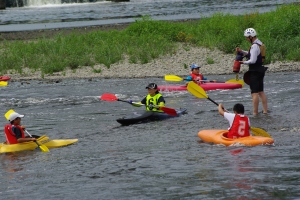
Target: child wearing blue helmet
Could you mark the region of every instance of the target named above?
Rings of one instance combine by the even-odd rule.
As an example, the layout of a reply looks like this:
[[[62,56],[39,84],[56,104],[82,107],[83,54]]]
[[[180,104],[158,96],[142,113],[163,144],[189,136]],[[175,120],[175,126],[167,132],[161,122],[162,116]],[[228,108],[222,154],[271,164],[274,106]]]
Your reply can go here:
[[[193,81],[197,83],[198,84],[200,84],[204,81],[202,80],[207,80],[200,72],[200,66],[196,65],[198,64],[193,64],[189,67],[191,68],[191,72],[189,76],[185,79],[188,81]]]

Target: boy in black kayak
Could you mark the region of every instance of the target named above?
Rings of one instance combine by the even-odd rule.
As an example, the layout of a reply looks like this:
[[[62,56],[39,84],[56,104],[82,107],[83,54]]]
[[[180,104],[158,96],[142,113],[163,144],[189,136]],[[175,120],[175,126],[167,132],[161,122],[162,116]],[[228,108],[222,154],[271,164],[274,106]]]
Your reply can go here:
[[[158,108],[166,106],[165,105],[165,101],[163,97],[159,92],[157,88],[157,84],[153,83],[151,83],[145,88],[148,90],[148,94],[141,102],[133,103],[132,100],[127,101],[129,102],[129,103],[134,105],[135,106],[142,106],[142,104],[146,105],[146,110],[149,111],[164,112]]]

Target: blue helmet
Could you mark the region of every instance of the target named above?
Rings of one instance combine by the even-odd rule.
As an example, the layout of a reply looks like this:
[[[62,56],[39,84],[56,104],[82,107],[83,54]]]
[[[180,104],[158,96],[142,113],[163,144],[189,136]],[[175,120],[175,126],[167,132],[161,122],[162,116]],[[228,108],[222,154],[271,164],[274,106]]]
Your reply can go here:
[[[199,68],[201,67],[196,64],[193,64],[190,66],[191,70],[198,68]]]

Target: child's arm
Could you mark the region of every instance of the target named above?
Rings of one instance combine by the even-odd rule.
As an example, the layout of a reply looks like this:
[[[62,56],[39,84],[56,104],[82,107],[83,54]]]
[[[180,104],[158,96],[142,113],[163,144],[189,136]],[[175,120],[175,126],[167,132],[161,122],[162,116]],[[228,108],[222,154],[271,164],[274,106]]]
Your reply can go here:
[[[218,109],[220,115],[224,116],[224,111],[225,113],[223,105],[221,104],[219,104]]]
[[[145,105],[140,102],[134,102],[131,100],[129,100],[128,103],[136,107],[140,107]]]

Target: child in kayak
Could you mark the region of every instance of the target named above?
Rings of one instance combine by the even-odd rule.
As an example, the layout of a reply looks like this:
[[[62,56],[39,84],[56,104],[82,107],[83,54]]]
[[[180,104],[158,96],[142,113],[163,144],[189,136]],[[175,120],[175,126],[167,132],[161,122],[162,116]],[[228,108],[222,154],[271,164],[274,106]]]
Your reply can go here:
[[[250,136],[250,121],[248,117],[244,115],[244,107],[243,105],[238,103],[239,104],[235,104],[233,108],[234,113],[230,113],[227,111],[225,110],[224,112],[224,108],[222,104],[219,104],[218,109],[219,113],[226,119],[229,121],[230,126],[228,129],[229,131],[227,137],[230,138],[234,139],[242,137]]]
[[[37,138],[26,137],[24,133],[25,127],[26,126],[21,126],[21,118],[23,118],[25,116],[18,113],[14,112],[9,115],[8,119],[10,122],[10,124],[6,124],[4,128],[6,139],[7,144],[14,144],[31,141],[35,141],[36,139]]]
[[[148,91],[148,95],[140,102],[132,102],[132,100],[129,100],[128,102],[133,105],[138,107],[141,106],[146,105],[146,110],[149,111],[164,112],[158,108],[160,107],[164,107],[165,105],[165,101],[163,97],[159,92],[157,88],[157,84],[153,83],[150,83],[146,88]]]
[[[191,68],[191,72],[189,76],[185,79],[188,81],[193,81],[198,84],[200,84],[204,81],[202,80],[207,80],[200,72],[200,66],[197,65],[197,64],[193,64],[189,67]]]

